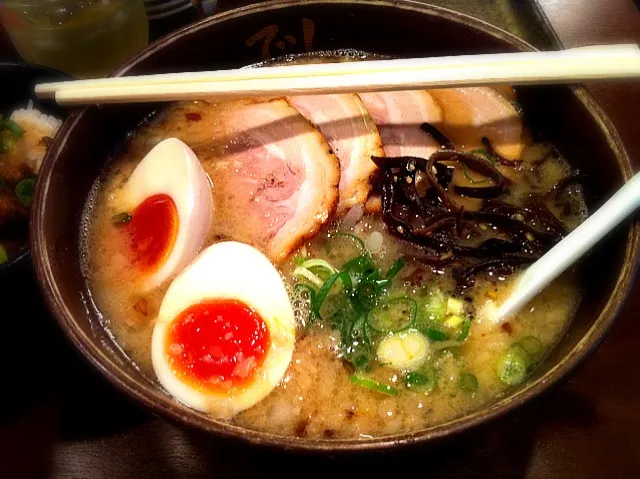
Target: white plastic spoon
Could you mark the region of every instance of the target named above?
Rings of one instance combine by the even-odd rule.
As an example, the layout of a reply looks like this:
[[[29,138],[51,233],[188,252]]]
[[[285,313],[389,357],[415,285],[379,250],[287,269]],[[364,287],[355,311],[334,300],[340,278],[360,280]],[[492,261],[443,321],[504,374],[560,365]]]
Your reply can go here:
[[[493,318],[497,324],[516,313],[551,282],[583,255],[622,221],[640,206],[640,173],[638,173],[629,181],[602,206],[585,221],[527,269],[517,282],[511,294],[507,299],[497,310]]]

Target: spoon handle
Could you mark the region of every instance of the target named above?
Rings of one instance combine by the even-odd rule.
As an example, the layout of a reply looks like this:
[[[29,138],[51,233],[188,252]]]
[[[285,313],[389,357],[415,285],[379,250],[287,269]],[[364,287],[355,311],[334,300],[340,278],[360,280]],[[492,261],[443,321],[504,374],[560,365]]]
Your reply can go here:
[[[499,322],[518,311],[551,282],[582,256],[621,222],[640,206],[640,173],[637,173],[602,206],[580,225],[526,270],[518,281],[510,296],[498,309],[494,317],[495,322]]]

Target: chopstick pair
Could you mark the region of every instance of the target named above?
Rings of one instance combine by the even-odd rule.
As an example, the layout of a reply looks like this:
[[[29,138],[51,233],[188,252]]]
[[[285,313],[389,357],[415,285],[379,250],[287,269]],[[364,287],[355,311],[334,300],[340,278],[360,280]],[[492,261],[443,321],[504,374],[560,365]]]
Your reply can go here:
[[[300,94],[322,94],[404,90],[506,84],[513,85],[555,83],[575,83],[595,81],[640,79],[640,50],[636,44],[585,47],[558,51],[505,53],[438,57],[294,65],[201,72],[148,75],[48,83],[36,85],[36,93],[39,98],[54,98],[61,105],[171,101],[188,99],[217,98],[223,99]]]

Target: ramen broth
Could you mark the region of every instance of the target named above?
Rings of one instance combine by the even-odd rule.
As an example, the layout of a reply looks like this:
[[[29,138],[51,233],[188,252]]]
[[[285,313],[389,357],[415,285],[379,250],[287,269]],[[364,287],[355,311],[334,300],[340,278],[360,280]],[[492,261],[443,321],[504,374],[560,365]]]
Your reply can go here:
[[[565,274],[531,302],[527,309],[499,327],[490,321],[490,305],[503,301],[524,265],[516,267],[513,275],[498,269],[477,274],[473,286],[461,290],[455,280],[452,265],[431,266],[413,258],[420,257],[420,247],[390,233],[379,212],[357,212],[331,221],[277,266],[291,295],[298,325],[293,357],[284,378],[266,398],[231,419],[233,423],[247,428],[285,435],[318,438],[360,438],[413,431],[455,419],[495,401],[518,383],[501,377],[496,365],[515,347],[528,353],[527,376],[547,355],[566,330],[581,298],[578,278],[574,271]],[[151,338],[155,319],[170,281],[148,292],[131,291],[134,278],[125,252],[126,248],[113,217],[122,212],[115,199],[141,158],[162,139],[173,137],[181,139],[201,157],[211,132],[233,104],[218,104],[201,101],[174,103],[140,126],[115,156],[96,185],[86,212],[89,223],[88,234],[83,239],[88,287],[104,323],[122,349],[146,376],[155,377],[151,359]],[[345,232],[360,239],[379,271],[387,272],[400,257],[407,261],[384,294],[386,298],[406,298],[417,307],[417,317],[426,316],[435,297],[442,301],[454,300],[449,306],[460,311],[449,314],[440,332],[429,329],[427,361],[418,374],[411,375],[383,363],[374,353],[364,374],[346,359],[338,329],[326,321],[310,321],[309,306],[304,288],[295,288],[301,279],[293,273],[305,259],[325,259],[338,268],[353,256],[353,246]],[[571,169],[559,155],[550,155],[551,146],[527,141],[522,162],[516,166],[497,166],[511,183],[506,201],[515,205],[522,205],[530,194],[552,191],[559,181],[571,174]],[[547,206],[570,230],[578,225],[586,213],[577,187],[570,191],[571,207],[561,207],[549,201]],[[244,231],[230,229],[227,224],[215,220],[221,205],[215,202],[214,221],[204,246],[228,239],[245,241]],[[213,160],[204,160],[203,167],[209,174],[214,170]],[[385,335],[380,333],[370,346],[377,349]],[[361,377],[378,388],[364,387],[356,378]],[[380,384],[389,388],[379,392]],[[444,330],[448,338],[439,337]]]

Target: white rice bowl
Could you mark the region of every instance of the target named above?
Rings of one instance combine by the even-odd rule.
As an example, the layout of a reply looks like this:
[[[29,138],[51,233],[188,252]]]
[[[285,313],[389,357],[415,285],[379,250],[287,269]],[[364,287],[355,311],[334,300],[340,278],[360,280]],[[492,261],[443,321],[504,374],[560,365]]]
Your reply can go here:
[[[62,124],[61,120],[46,114],[33,107],[31,100],[26,108],[16,110],[11,114],[10,119],[18,124],[25,130],[25,134],[21,137],[21,141],[25,154],[25,163],[37,174],[47,150],[46,146],[42,141],[43,137],[53,138]]]

